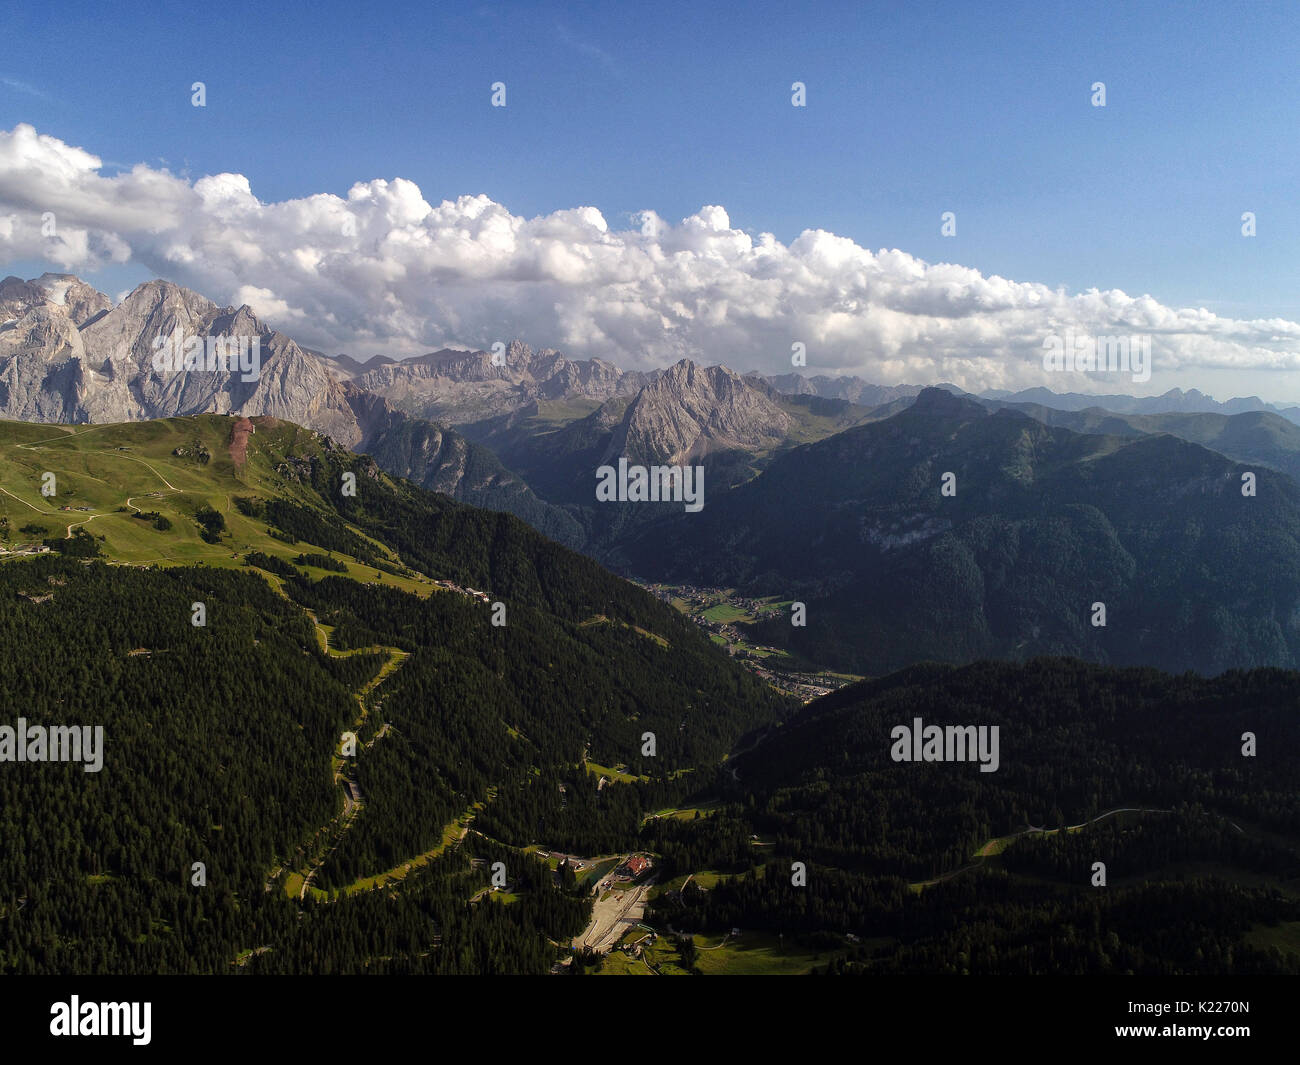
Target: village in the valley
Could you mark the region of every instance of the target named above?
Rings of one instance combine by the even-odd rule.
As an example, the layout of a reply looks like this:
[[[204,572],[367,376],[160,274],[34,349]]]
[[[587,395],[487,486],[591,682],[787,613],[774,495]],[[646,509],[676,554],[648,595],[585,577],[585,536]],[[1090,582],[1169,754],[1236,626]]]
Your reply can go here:
[[[848,674],[818,671],[799,661],[782,649],[753,642],[753,637],[741,626],[779,617],[788,612],[791,603],[769,598],[757,598],[740,595],[733,590],[682,585],[671,585],[636,582],[652,594],[687,615],[734,658],[775,688],[797,696],[806,703],[861,678]]]

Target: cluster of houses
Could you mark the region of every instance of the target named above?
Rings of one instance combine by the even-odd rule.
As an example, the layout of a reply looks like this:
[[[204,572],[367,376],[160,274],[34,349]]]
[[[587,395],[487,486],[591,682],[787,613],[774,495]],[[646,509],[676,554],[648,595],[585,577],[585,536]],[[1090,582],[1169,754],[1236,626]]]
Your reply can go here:
[[[467,587],[463,588],[450,580],[440,579],[434,581],[434,584],[447,590],[474,598],[482,602],[489,602],[489,597],[487,593]]]
[[[753,665],[753,672],[772,686],[797,696],[806,703],[829,693],[846,682],[840,682],[833,687],[820,683],[810,683],[800,677],[778,673],[758,665]],[[819,682],[825,678],[818,677]]]

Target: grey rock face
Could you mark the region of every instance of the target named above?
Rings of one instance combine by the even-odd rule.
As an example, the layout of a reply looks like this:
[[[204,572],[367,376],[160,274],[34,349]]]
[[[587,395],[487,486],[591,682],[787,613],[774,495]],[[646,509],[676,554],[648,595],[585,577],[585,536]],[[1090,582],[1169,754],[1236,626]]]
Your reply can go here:
[[[520,341],[511,341],[497,360],[487,351],[459,351],[446,349],[399,362],[357,364],[351,358],[344,364],[356,385],[383,396],[396,407],[414,415],[454,425],[462,425],[514,413],[540,400],[587,399],[602,400],[635,393],[651,381],[654,375],[624,371],[601,359],[575,361],[552,349],[535,350]]]
[[[730,450],[759,451],[776,446],[787,437],[791,427],[790,416],[768,397],[725,366],[702,367],[683,359],[646,386],[629,405],[607,448],[606,461],[618,455],[641,461],[676,464],[692,462],[713,452]]]
[[[235,411],[250,415],[272,415],[317,429],[352,447],[362,436],[341,390],[321,360],[307,354],[291,338],[263,326],[248,307],[223,308],[193,292],[164,281],[147,281],[114,308],[107,297],[70,275],[47,274],[29,283],[11,277],[0,283],[0,312],[7,316],[0,328],[0,409],[5,417],[36,421],[109,422]],[[155,362],[160,343],[195,338],[241,338],[258,343],[255,373],[237,367],[193,370],[159,369]]]
[[[0,332],[0,407],[6,417],[29,421],[87,421],[78,415],[89,388],[83,341],[75,325],[61,309],[43,301],[7,323]]]

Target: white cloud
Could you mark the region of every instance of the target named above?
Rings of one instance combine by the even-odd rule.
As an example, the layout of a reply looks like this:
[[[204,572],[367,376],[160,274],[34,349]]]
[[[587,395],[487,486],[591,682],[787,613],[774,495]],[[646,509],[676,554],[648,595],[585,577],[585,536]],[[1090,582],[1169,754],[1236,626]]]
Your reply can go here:
[[[14,91],[44,100],[50,100],[48,94],[38,88],[20,80],[5,76],[0,78],[0,84]]]
[[[14,259],[47,259],[65,270],[92,271],[108,262],[134,262],[221,302],[247,302],[270,323],[312,347],[356,354],[410,354],[445,345],[483,347],[516,337],[579,357],[601,356],[627,367],[655,367],[685,356],[774,372],[788,371],[792,342],[807,344],[808,373],[853,372],[879,382],[949,380],[969,388],[1030,386],[1090,390],[1080,377],[1046,375],[1042,368],[1043,338],[1051,333],[1150,333],[1156,379],[1171,371],[1300,370],[1300,325],[1291,321],[1226,319],[1201,308],[1176,308],[1114,290],[1075,293],[988,275],[958,264],[928,263],[898,250],[870,251],[830,232],[809,229],[788,245],[733,229],[725,208],[710,204],[674,226],[649,209],[634,216],[631,230],[615,231],[597,209],[584,206],[526,220],[480,194],[429,204],[415,183],[401,179],[358,183],[342,198],[327,194],[263,204],[241,174],[218,174],[192,181],[143,164],[107,177],[93,154],[23,125],[0,135],[0,247]],[[41,236],[41,215],[54,211],[58,237]],[[1094,380],[1092,390],[1121,390],[1125,380]]]

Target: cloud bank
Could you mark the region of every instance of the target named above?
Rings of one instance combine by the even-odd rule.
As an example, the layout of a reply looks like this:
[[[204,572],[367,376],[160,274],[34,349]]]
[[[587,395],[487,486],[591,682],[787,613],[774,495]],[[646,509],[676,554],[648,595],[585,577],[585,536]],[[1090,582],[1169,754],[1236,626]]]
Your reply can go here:
[[[142,164],[109,177],[97,156],[23,124],[0,134],[0,252],[12,259],[45,260],[68,272],[89,273],[109,263],[135,263],[219,301],[249,304],[260,317],[308,345],[332,352],[402,356],[446,346],[484,347],[516,337],[578,357],[600,356],[630,369],[661,366],[683,357],[776,373],[791,370],[791,345],[806,345],[808,373],[855,373],[881,383],[950,381],[970,389],[1028,387],[1112,391],[1125,380],[1044,374],[1044,338],[1064,334],[1150,334],[1154,370],[1300,370],[1300,324],[1285,320],[1235,320],[1114,290],[1071,293],[946,263],[929,263],[897,250],[871,251],[824,230],[806,230],[789,244],[734,229],[723,206],[706,206],[674,225],[646,209],[627,230],[614,230],[595,207],[578,207],[528,219],[479,194],[430,204],[416,184],[404,179],[358,182],[343,199],[330,193],[264,204],[241,174],[222,173],[191,181]]]

